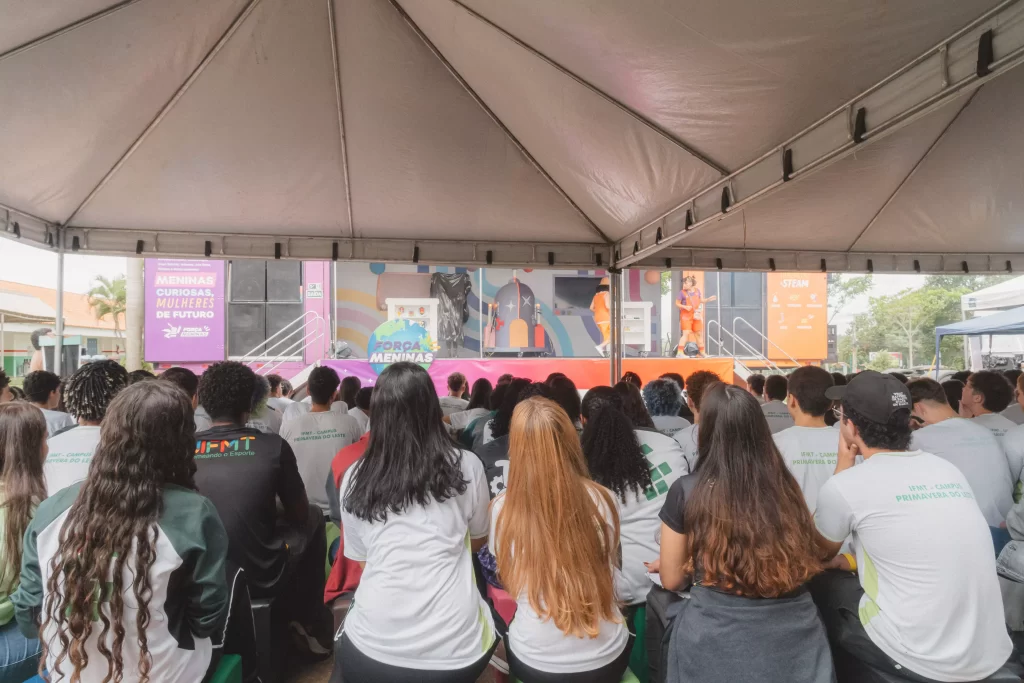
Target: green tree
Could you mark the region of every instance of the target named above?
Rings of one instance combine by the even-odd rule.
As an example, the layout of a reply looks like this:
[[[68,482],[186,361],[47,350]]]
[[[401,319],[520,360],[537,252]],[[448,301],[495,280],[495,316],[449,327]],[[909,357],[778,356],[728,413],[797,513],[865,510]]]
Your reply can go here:
[[[116,337],[121,338],[120,325],[121,318],[126,310],[126,276],[118,275],[112,278],[108,278],[104,276],[97,276],[95,281],[88,293],[88,302],[97,320],[102,320],[108,316],[112,317]]]
[[[661,286],[661,292],[662,296],[669,294],[671,292],[672,280],[672,271],[665,270],[661,272],[660,282]]]
[[[871,360],[867,364],[866,368],[879,372],[883,372],[897,366],[896,360],[895,360],[888,350],[882,350],[877,352]]]
[[[827,289],[828,305],[831,312],[829,316],[829,323],[831,323],[835,316],[849,303],[855,298],[868,292],[872,285],[871,275],[850,277],[844,277],[839,274],[830,274],[827,283]]]

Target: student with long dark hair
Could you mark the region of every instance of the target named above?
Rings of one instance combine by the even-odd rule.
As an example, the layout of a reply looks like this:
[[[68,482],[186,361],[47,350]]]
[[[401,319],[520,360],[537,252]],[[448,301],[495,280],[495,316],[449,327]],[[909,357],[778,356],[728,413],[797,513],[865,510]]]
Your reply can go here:
[[[697,472],[679,479],[672,486],[661,512],[661,549],[658,567],[664,588],[678,591],[692,583],[690,595],[673,623],[666,657],[668,683],[714,680],[823,683],[833,683],[833,667],[825,630],[805,583],[821,570],[814,524],[800,488],[780,455],[758,404],[749,391],[719,382],[710,386],[702,396]]]
[[[444,429],[440,405],[430,375],[419,365],[404,362],[391,365],[378,378],[370,408],[374,421],[365,453],[344,475],[339,492],[346,557],[363,565],[364,571],[335,649],[334,683],[372,681],[432,683],[473,683],[484,670],[498,641],[490,609],[475,584],[471,550],[475,552],[486,542],[488,494],[482,465],[473,454],[459,449]]]
[[[623,410],[637,429],[644,428],[655,430],[655,425],[644,403],[640,389],[632,382],[621,381],[614,386],[614,390],[622,396]]]
[[[550,388],[544,383],[531,383],[527,380],[516,379],[508,388],[502,405],[491,424],[494,439],[474,451],[483,464],[491,498],[495,497],[504,489],[507,475],[510,440],[510,422],[516,406],[524,400],[532,396],[542,396],[550,398]]]
[[[42,413],[32,405],[25,403],[9,403],[0,406],[0,460],[3,470],[0,485],[0,681],[22,681],[35,674],[40,654],[40,644],[36,636],[28,637],[22,634],[14,618],[14,607],[10,597],[17,587],[20,579],[23,537],[37,506],[47,496],[42,464],[47,452],[47,423]]]
[[[523,683],[618,683],[627,666],[632,641],[615,596],[615,566],[618,560],[618,515],[612,493],[589,478],[575,429],[563,410],[550,400],[534,396],[516,406],[512,423],[508,488],[491,506],[491,534],[500,579],[519,605],[505,641],[512,673]]]
[[[214,660],[211,638],[223,632],[229,597],[225,574],[227,536],[214,506],[194,490],[194,426],[190,401],[181,390],[165,382],[146,381],[123,390],[110,405],[86,481],[63,490],[40,504],[26,534],[21,567],[21,584],[12,598],[18,623],[26,636],[42,633],[43,663],[51,681],[71,680],[86,683],[115,680],[194,683],[203,679]]]
[[[453,413],[444,417],[445,422],[451,425],[453,433],[463,430],[472,422],[490,413],[490,401],[493,391],[490,381],[485,378],[479,378],[474,382],[470,400],[465,410]]]

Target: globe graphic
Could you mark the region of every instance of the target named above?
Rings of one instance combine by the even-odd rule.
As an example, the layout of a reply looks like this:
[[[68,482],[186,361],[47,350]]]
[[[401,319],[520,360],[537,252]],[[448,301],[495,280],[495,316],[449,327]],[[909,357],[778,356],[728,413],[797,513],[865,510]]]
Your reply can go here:
[[[369,358],[372,370],[378,375],[393,363],[403,361],[415,362],[425,369],[429,368],[433,359],[436,345],[425,328],[407,320],[398,319],[388,321],[378,326],[370,336],[368,346]]]

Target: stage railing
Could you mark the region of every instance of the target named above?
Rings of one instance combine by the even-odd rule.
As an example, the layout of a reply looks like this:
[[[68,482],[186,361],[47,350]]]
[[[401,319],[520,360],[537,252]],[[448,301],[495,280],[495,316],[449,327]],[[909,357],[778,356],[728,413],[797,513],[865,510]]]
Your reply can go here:
[[[308,310],[303,315],[289,323],[237,360],[251,367],[259,374],[264,375],[269,374],[286,362],[303,359],[306,350],[325,338],[326,322],[318,312]],[[297,339],[293,339],[294,335],[301,335]]]
[[[718,320],[708,320],[706,327],[709,337],[714,326],[718,326],[719,334],[716,340],[720,352],[725,354],[725,350],[724,343],[721,336],[723,333],[729,336],[733,343],[733,348],[732,353],[727,354],[742,365],[745,370],[749,371],[748,367],[741,362],[743,357],[736,355],[736,346],[738,345],[751,354],[748,358],[764,363],[767,368],[776,372],[781,373],[781,368],[762,353],[756,349],[746,341],[724,328]]]
[[[735,317],[733,321],[733,335],[736,335],[736,323],[741,322],[743,323],[762,339],[780,352],[797,366],[801,366],[801,363],[791,356],[777,344],[755,327],[748,321],[742,317]]]

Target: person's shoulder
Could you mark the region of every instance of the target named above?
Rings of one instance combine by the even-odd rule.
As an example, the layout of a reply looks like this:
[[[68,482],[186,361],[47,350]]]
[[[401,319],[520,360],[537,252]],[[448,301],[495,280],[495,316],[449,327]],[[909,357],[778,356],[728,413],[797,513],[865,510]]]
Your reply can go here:
[[[485,469],[483,463],[478,455],[472,451],[461,448],[457,448],[460,467],[464,474],[476,477],[485,477]]]
[[[772,434],[773,439],[777,444],[789,443],[794,440],[798,439],[801,433],[801,429],[795,425],[783,429]]]
[[[58,491],[40,502],[36,510],[31,525],[37,530],[41,530],[49,526],[66,512],[75,501],[84,482],[79,482]]]
[[[1024,447],[1024,424],[1011,427],[1002,438],[1004,444]]]
[[[699,431],[699,424],[691,424],[678,431],[672,438],[683,448],[690,447],[696,447],[696,436]]]

